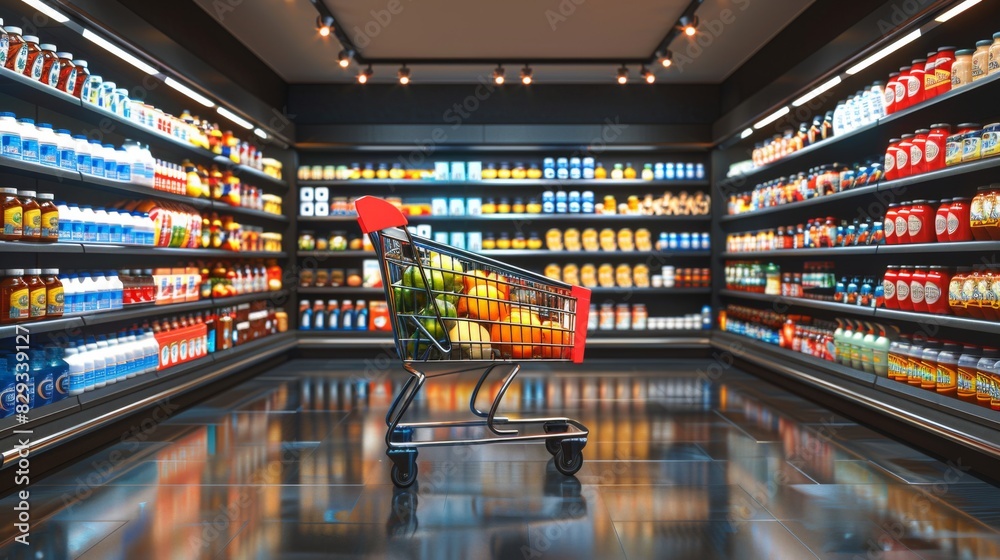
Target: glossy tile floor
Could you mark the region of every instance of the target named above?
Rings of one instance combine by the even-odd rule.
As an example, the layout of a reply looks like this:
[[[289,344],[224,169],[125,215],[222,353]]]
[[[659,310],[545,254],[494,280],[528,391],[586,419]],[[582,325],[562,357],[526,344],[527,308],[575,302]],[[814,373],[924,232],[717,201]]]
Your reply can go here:
[[[407,491],[394,491],[384,450],[384,415],[393,391],[407,376],[394,365],[295,361],[162,421],[164,409],[140,422],[115,445],[31,486],[32,548],[12,544],[7,533],[0,558],[162,559],[393,558],[466,559],[698,558],[779,559],[949,559],[1000,558],[1000,490],[965,473],[960,457],[946,465],[746,374],[707,363],[568,366],[555,372],[547,367],[528,367],[507,398],[525,416],[566,414],[584,422],[592,430],[583,468],[574,479],[558,474],[542,444],[522,444],[424,449],[420,452],[418,484]],[[431,380],[413,409],[413,418],[462,415],[476,379],[462,376]],[[13,496],[0,502],[0,511],[13,511]]]

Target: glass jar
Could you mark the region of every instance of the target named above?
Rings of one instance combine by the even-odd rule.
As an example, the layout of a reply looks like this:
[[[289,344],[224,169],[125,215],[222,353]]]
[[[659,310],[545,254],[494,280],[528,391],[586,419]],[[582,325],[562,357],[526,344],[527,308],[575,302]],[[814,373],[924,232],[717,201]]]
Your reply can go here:
[[[52,44],[40,44],[41,53],[38,60],[41,60],[41,77],[38,79],[44,84],[54,88],[58,85],[60,70],[60,64],[59,57],[56,53],[56,46]]]
[[[955,134],[947,137],[946,143],[945,160],[946,167],[962,164],[964,141],[964,134]]]
[[[22,239],[23,235],[23,204],[17,194],[17,190],[13,188],[0,188],[0,203],[2,203],[3,221],[3,226],[0,232],[0,240],[7,241],[18,241]]]
[[[923,389],[932,391],[936,391],[938,363],[938,358],[943,345],[936,341],[929,340],[922,353],[920,359],[920,381],[919,386]]]
[[[912,61],[911,68],[907,75],[907,106],[913,106],[920,103],[924,100],[925,70],[926,59],[918,59]]]
[[[952,199],[942,199],[935,213],[934,224],[934,233],[936,241],[940,243],[949,242],[948,229],[948,212],[949,214]]]
[[[0,281],[0,324],[12,324],[28,320],[30,316],[30,292],[28,284],[23,279],[25,269],[8,269],[3,271],[3,277]]]
[[[951,89],[956,89],[968,85],[972,82],[973,56],[975,51],[971,49],[962,49],[955,52],[955,59],[952,65],[951,72]]]
[[[988,40],[976,41],[976,48],[972,56],[972,81],[974,82],[982,79],[988,76],[989,72],[989,51],[994,41]]]
[[[908,231],[909,207],[908,205],[901,205],[897,210],[895,221],[895,234],[897,244],[902,245],[909,244],[910,242]]]
[[[990,186],[983,186],[978,188],[976,196],[972,199],[970,207],[970,227],[973,238],[977,241],[988,241],[992,239],[988,228],[988,224],[993,207],[995,203],[996,191]]]
[[[4,35],[7,39],[8,48],[4,65],[8,69],[23,75],[27,60],[27,51],[28,47],[22,35],[22,28],[14,26],[3,27]]]
[[[22,73],[32,79],[38,81],[41,79],[42,71],[42,65],[43,59],[40,59],[41,51],[39,44],[39,37],[31,35],[25,35],[23,38],[27,46],[27,59],[24,69]]]
[[[935,75],[935,85],[932,96],[936,96],[951,90],[952,86],[952,80],[953,66],[955,59],[956,48],[951,46],[945,46],[938,49],[934,67]]]
[[[945,156],[948,137],[950,135],[951,125],[944,123],[932,124],[930,131],[927,135],[924,150],[924,170],[928,172],[945,168]]]
[[[898,240],[895,233],[895,220],[897,216],[900,205],[899,203],[890,203],[887,208],[884,220],[884,230],[885,244],[892,245],[898,244]]]

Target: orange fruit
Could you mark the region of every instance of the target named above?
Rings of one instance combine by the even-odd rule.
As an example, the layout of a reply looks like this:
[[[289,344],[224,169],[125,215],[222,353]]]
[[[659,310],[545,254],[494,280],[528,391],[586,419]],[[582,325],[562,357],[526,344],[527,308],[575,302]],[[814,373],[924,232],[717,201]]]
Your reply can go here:
[[[477,285],[486,285],[495,287],[499,292],[503,294],[503,299],[509,299],[510,286],[506,284],[508,280],[501,275],[491,272],[480,270],[475,270],[468,274],[463,275],[462,280],[464,284],[466,294]]]
[[[573,332],[565,329],[559,323],[551,321],[542,322],[541,340],[542,344],[540,353],[542,358],[551,359],[565,359],[570,357],[571,353],[571,347],[573,343]],[[564,345],[570,347],[554,346],[548,346],[549,344],[558,345]]]
[[[501,321],[509,315],[510,305],[505,301],[496,301],[507,299],[492,285],[475,285],[468,293],[466,297],[460,298],[459,309],[467,309],[469,318],[493,321]],[[461,300],[466,300],[463,307]]]
[[[531,358],[536,354],[542,341],[542,326],[537,317],[530,314],[512,315],[505,321],[493,325],[491,329],[491,339],[494,343],[494,347],[504,355],[508,355],[515,359]]]

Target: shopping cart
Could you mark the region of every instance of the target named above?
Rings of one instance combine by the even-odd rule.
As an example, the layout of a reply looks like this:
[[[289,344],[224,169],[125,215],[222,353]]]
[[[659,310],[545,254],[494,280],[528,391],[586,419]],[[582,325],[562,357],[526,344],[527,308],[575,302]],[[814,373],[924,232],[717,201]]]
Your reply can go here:
[[[571,477],[583,466],[582,452],[590,431],[579,422],[565,417],[513,419],[497,415],[501,403],[524,361],[583,361],[590,297],[589,289],[557,282],[544,276],[408,233],[406,217],[395,206],[380,198],[365,196],[355,202],[360,229],[371,237],[380,265],[397,350],[405,370],[411,374],[393,401],[386,416],[387,431],[385,438],[393,483],[402,489],[413,484],[417,475],[417,453],[419,447],[543,441],[559,472]],[[485,367],[470,398],[470,413],[482,420],[403,423],[402,418],[427,378],[480,370]],[[488,377],[497,370],[507,372],[487,412],[477,407],[477,399]]]

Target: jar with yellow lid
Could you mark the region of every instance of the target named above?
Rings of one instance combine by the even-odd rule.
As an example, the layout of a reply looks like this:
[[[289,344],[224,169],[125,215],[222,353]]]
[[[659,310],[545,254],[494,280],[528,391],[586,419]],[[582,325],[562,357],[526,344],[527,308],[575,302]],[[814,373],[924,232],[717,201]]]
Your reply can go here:
[[[522,198],[515,198],[511,207],[511,212],[515,214],[524,214],[526,211],[526,206]]]
[[[559,229],[553,228],[546,232],[546,246],[549,251],[563,251],[563,246],[562,233]]]
[[[580,285],[590,288],[596,287],[598,285],[597,276],[597,269],[595,265],[589,263],[583,265],[580,269]]]
[[[526,212],[529,214],[541,214],[543,208],[541,203],[536,199],[529,199],[525,207]]]
[[[601,250],[604,251],[613,252],[617,250],[616,240],[614,231],[610,229],[604,229],[600,232],[599,241]]]
[[[622,251],[634,251],[635,249],[634,239],[632,230],[628,228],[622,228],[617,235],[617,241],[618,249]]]
[[[495,164],[490,163],[482,170],[481,174],[482,180],[492,180],[498,178],[498,172]]]
[[[541,179],[543,177],[543,173],[541,169],[539,169],[538,165],[533,163],[528,169],[526,174],[528,179],[535,180]]]
[[[581,233],[575,228],[569,228],[564,232],[563,239],[563,243],[566,251],[578,251],[582,250],[581,239]]]
[[[585,251],[592,252],[598,251],[600,248],[598,233],[594,228],[587,228],[582,233],[581,238],[582,246]]]
[[[574,285],[580,285],[579,269],[576,264],[571,263],[566,265],[563,267],[562,274],[563,282]]]
[[[610,264],[605,263],[600,265],[598,268],[598,283],[600,287],[607,288],[611,288],[615,287],[615,272],[614,267]]]
[[[497,205],[494,199],[488,197],[482,204],[480,210],[482,214],[497,214]]]
[[[509,163],[503,162],[505,163],[501,163],[500,167],[497,173],[497,179],[503,179],[501,180],[511,179],[511,171]]]
[[[634,285],[637,288],[649,288],[651,283],[650,279],[649,268],[644,264],[637,264],[633,269],[632,273]]]
[[[651,232],[647,229],[641,228],[635,231],[635,245],[637,250],[642,251],[653,251],[653,242]]]
[[[508,234],[505,232],[500,234],[500,237],[496,241],[496,248],[499,250],[508,250],[512,248],[512,243],[510,239]]]
[[[544,270],[544,275],[548,278],[555,281],[562,281],[561,271],[561,267],[557,264],[553,263],[546,266]]]
[[[497,243],[495,238],[493,234],[486,234],[482,241],[482,250],[495,250],[497,247]]]
[[[515,250],[525,250],[527,247],[527,243],[526,239],[522,233],[517,233],[511,243],[511,248]]]
[[[522,162],[516,162],[511,174],[511,178],[514,179],[522,180],[527,178],[527,172]]]
[[[530,250],[539,250],[543,248],[543,242],[539,236],[537,232],[532,232],[529,237],[527,241],[527,248]]]
[[[615,280],[618,287],[623,288],[629,288],[633,287],[632,268],[627,264],[621,264],[616,268],[615,275]]]
[[[349,176],[349,180],[357,180],[362,179],[362,169],[359,163],[353,163],[350,169]],[[314,176],[315,174],[315,166],[314,168]]]

